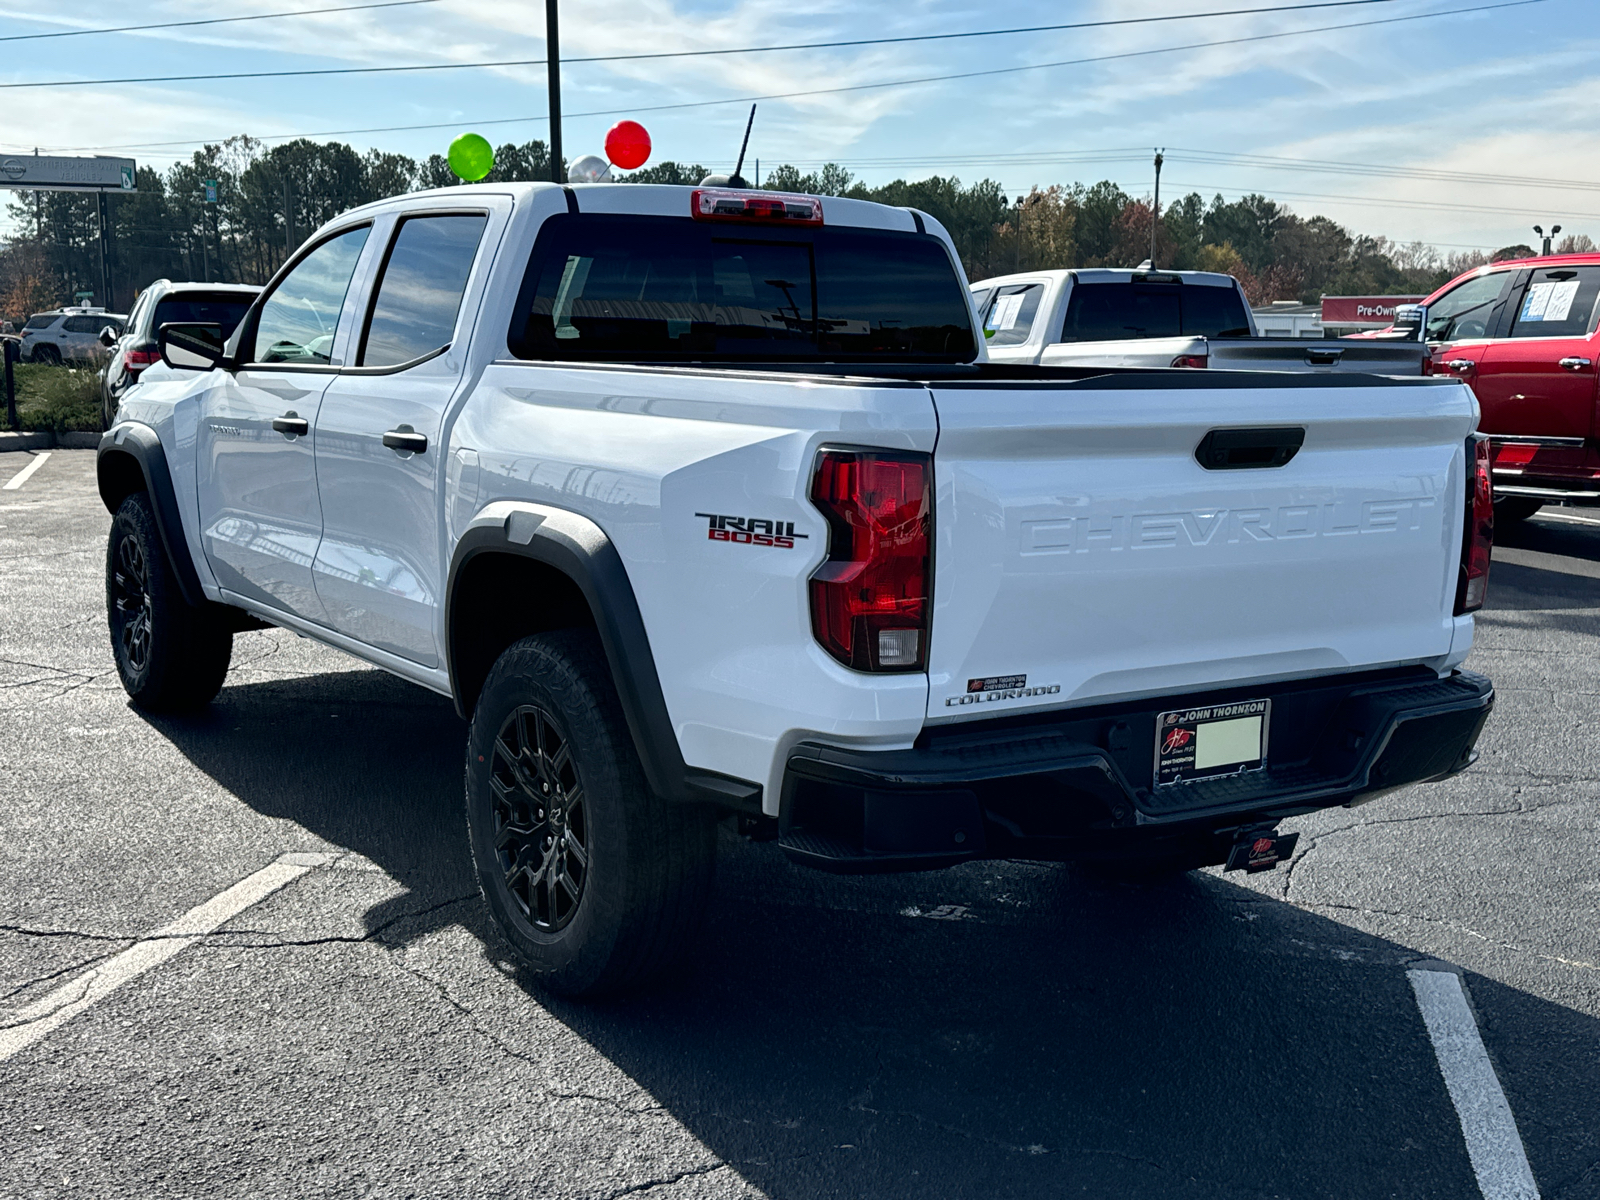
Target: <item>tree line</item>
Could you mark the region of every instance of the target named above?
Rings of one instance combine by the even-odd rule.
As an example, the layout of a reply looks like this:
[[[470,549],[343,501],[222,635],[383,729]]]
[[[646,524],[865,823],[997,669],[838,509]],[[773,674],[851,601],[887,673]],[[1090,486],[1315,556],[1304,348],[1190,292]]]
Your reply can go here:
[[[264,284],[310,231],[352,207],[397,194],[458,183],[442,154],[420,159],[373,149],[363,153],[346,144],[298,139],[271,148],[243,135],[206,148],[163,172],[140,167],[135,193],[108,195],[109,291],[102,277],[98,198],[90,194],[16,191],[7,202],[15,232],[0,244],[0,316],[15,322],[88,292],[113,311],[127,311],[139,289],[158,277]],[[1440,255],[1431,247],[1354,234],[1325,216],[1302,218],[1264,195],[1250,195],[1231,202],[1192,193],[1162,206],[1156,225],[1156,262],[1163,268],[1225,271],[1239,277],[1253,303],[1290,299],[1311,302],[1327,294],[1419,294],[1487,259],[1531,252],[1527,246],[1509,247],[1492,255]],[[926,210],[949,229],[970,278],[1050,267],[1133,266],[1150,256],[1152,204],[1109,182],[1038,188],[1012,198],[992,179],[966,184],[951,176],[867,186],[835,163],[811,174],[780,165],[759,180],[761,187],[863,199]],[[535,140],[498,147],[487,183],[550,179],[548,146]],[[702,165],[666,161],[622,177],[637,182],[695,184],[708,173]],[[1567,237],[1563,249],[1592,249],[1588,237]],[[205,202],[205,182],[217,183],[216,203]]]

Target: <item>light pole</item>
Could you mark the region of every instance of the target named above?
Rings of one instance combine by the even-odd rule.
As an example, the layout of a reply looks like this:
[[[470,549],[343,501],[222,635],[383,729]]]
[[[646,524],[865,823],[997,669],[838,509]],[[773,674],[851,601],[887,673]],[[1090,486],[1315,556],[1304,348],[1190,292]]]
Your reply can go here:
[[[1542,237],[1542,256],[1549,256],[1552,252],[1552,246],[1553,238],[1561,232],[1562,227],[1558,225],[1552,225],[1550,234],[1546,235],[1540,225],[1532,226],[1534,232]]]
[[[1157,237],[1157,232],[1160,214],[1159,195],[1159,186],[1161,169],[1164,161],[1162,149],[1156,149],[1154,157],[1155,178],[1149,260],[1152,268],[1156,267]]]
[[[546,0],[547,34],[547,73],[549,101],[550,139],[549,149],[553,182],[560,184],[566,182],[562,169],[563,163],[561,117],[561,101],[558,20],[558,0]]]

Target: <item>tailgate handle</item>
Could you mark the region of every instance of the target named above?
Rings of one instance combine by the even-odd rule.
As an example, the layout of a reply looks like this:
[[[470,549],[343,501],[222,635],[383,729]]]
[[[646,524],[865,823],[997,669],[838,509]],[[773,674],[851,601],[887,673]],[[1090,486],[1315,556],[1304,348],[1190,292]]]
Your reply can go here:
[[[1345,348],[1307,348],[1304,353],[1305,359],[1309,365],[1320,366],[1326,366],[1337,365],[1345,352]]]
[[[1246,429],[1215,429],[1208,432],[1195,451],[1196,460],[1207,470],[1272,468],[1284,466],[1295,457],[1305,440],[1305,430],[1302,426]]]

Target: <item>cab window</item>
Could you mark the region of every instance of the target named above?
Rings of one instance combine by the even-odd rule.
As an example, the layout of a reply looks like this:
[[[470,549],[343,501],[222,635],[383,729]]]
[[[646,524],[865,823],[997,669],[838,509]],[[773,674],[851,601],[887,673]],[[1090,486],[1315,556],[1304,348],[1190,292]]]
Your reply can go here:
[[[1045,289],[1042,284],[1002,285],[988,300],[983,310],[983,335],[990,346],[1020,345],[1028,340]]]
[[[1426,337],[1427,342],[1449,342],[1488,336],[1489,323],[1495,307],[1508,290],[1513,274],[1509,271],[1496,271],[1482,274],[1463,282],[1428,306]]]
[[[373,367],[396,366],[424,357],[448,345],[452,340],[458,313],[487,217],[484,213],[412,217],[401,222],[381,273],[357,365]]]
[[[1580,267],[1545,267],[1536,270],[1519,298],[1509,338],[1550,337],[1584,337],[1591,331],[1600,293],[1600,267]]]
[[[370,228],[365,226],[346,231],[323,242],[302,259],[265,302],[256,325],[251,361],[264,364],[329,365],[345,296]]]

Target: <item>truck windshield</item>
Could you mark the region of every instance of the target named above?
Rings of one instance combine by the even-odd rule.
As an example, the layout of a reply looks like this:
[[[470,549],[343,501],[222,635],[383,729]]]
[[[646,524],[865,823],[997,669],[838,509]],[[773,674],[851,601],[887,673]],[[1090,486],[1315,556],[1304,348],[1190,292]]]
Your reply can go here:
[[[508,347],[519,358],[591,361],[888,361],[971,362],[977,355],[968,298],[942,242],[930,235],[829,226],[792,229],[696,222],[670,217],[567,214],[548,219],[534,248],[509,330]]]
[[[1198,284],[1128,283],[1075,284],[1071,291],[1062,342],[1118,340],[1174,336],[1249,337],[1249,319],[1236,288]]]

